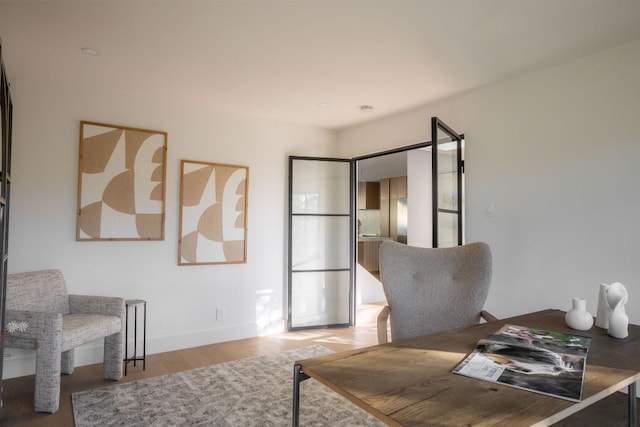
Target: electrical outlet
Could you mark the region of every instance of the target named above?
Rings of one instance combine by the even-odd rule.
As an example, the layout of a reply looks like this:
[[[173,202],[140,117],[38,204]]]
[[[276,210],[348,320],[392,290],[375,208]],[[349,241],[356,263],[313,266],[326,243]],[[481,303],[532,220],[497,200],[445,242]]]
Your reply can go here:
[[[217,308],[216,311],[216,320],[219,321],[224,321],[226,317],[226,313],[224,308]]]

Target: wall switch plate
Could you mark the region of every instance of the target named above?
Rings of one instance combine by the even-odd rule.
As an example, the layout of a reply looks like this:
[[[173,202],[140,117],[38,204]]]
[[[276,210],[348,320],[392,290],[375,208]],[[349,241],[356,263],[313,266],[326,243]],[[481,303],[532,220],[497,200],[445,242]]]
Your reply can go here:
[[[485,208],[485,216],[488,217],[494,217],[495,215],[495,202],[493,201],[489,201],[491,202],[488,202]]]

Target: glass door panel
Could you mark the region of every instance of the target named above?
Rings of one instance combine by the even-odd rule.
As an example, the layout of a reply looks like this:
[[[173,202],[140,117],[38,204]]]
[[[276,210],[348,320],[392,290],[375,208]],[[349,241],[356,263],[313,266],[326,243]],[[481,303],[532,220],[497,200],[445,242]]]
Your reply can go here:
[[[289,302],[288,329],[348,325],[353,323],[353,227],[351,186],[352,169],[350,160],[290,157],[289,273]]]
[[[350,214],[350,164],[348,160],[337,160],[298,158],[291,158],[291,188],[292,214]]]
[[[349,269],[350,239],[350,224],[349,217],[341,217],[303,216],[297,215],[292,217],[292,270],[304,270]]]
[[[350,276],[348,271],[327,271],[322,273],[316,272],[297,272],[292,275],[291,318],[292,328],[320,327],[319,326],[350,324],[350,303],[349,286]]]
[[[438,217],[439,237],[438,235],[439,243],[439,247],[452,247],[458,245],[458,230],[457,223],[458,215],[444,212],[439,212]]]

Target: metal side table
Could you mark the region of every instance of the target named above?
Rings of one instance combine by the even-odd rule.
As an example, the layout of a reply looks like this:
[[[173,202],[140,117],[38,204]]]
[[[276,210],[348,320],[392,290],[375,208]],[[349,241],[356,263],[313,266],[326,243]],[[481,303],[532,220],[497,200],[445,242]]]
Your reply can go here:
[[[125,300],[125,347],[124,370],[124,375],[127,376],[127,367],[129,362],[133,362],[133,366],[136,366],[136,361],[142,361],[144,371],[146,367],[146,316],[147,312],[145,300],[136,299],[134,300]],[[142,306],[143,312],[143,327],[142,331],[143,335],[142,346],[142,355],[140,358],[137,353],[138,308]],[[134,315],[133,322],[133,354],[129,357],[129,341],[128,337],[129,331],[129,312],[132,307],[133,309]]]

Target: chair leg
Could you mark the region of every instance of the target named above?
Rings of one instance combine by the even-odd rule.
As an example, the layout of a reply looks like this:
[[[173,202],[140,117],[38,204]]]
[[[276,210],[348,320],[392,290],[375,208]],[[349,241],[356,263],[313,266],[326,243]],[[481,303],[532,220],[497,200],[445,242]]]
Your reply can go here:
[[[123,360],[124,356],[123,349],[124,345],[123,336],[123,332],[118,333],[104,338],[104,358],[103,363],[104,379],[119,380],[123,377]]]
[[[62,352],[61,365],[61,373],[66,374],[72,374],[75,366],[74,361],[74,353],[75,355],[74,349],[67,350],[69,351]]]
[[[390,313],[390,307],[385,305],[378,315],[377,320],[377,325],[378,343],[383,344],[388,343],[388,320]]]
[[[60,393],[61,351],[62,344],[60,335],[58,340],[52,339],[39,339],[36,354],[35,393],[35,412],[45,412],[54,413],[59,409]]]

